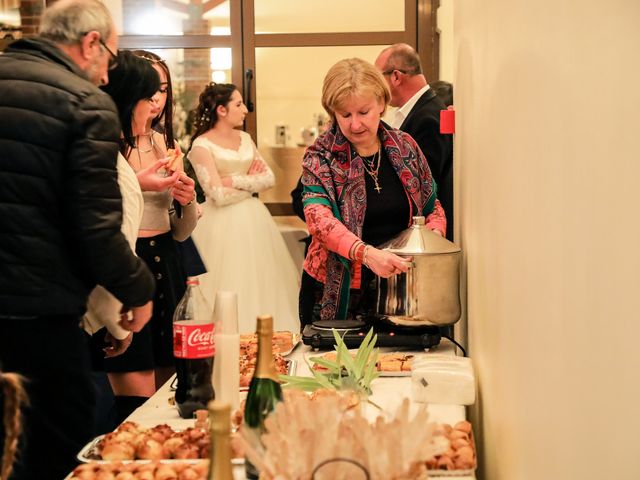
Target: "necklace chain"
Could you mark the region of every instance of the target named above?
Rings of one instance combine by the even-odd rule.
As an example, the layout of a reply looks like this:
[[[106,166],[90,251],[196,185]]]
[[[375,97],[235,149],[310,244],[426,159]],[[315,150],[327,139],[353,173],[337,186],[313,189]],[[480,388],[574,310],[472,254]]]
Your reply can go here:
[[[151,131],[151,132],[147,134],[143,134],[136,137],[136,147],[135,147],[138,151],[138,153],[148,153],[150,152],[155,148],[153,131]],[[150,148],[147,150],[140,150],[139,145],[140,141],[140,137],[143,137],[141,136],[146,136],[149,138],[150,142]]]
[[[381,154],[380,147],[377,152],[370,159],[365,157],[361,157],[363,161],[363,165],[366,171],[370,176],[373,180],[375,185],[374,188],[379,195],[382,189],[379,184],[378,178],[378,174],[380,166]]]
[[[147,153],[152,152],[155,147],[155,143],[153,141],[153,129],[151,132],[136,136],[136,146],[132,148],[134,148],[138,157],[138,170],[142,170],[142,157],[139,155],[142,153]],[[151,145],[148,150],[140,150],[140,137],[149,137],[149,141]]]
[[[153,151],[155,147],[154,140],[154,134],[153,130],[147,134],[143,134],[136,137],[136,146],[134,147],[136,151],[138,160],[138,166],[139,170],[142,169],[142,164],[141,153],[145,154]],[[142,150],[139,148],[140,136],[147,136],[150,140],[150,148],[147,150]]]

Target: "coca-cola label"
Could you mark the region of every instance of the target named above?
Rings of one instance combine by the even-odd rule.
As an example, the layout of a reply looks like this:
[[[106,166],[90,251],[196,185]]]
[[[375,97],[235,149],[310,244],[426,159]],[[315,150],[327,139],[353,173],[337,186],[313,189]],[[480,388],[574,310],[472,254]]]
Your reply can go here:
[[[173,328],[173,333],[174,357],[186,359],[199,359],[211,357],[215,355],[214,333],[214,323],[205,324],[187,325],[178,323],[174,323]]]

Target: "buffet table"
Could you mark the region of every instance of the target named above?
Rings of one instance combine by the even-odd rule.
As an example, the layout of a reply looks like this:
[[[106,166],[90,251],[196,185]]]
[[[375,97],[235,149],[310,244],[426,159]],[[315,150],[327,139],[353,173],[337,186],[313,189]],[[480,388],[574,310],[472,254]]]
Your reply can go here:
[[[144,427],[152,427],[156,425],[165,423],[175,429],[184,429],[193,425],[193,420],[186,420],[179,417],[176,407],[170,402],[174,394],[171,388],[172,379],[168,382],[145,403],[131,414],[127,420],[134,421]],[[371,400],[388,412],[394,412],[405,397],[411,398],[411,377],[382,377],[375,379],[372,385],[373,392]],[[430,421],[453,424],[465,419],[465,406],[451,405],[429,404],[428,409]],[[288,357],[295,361],[296,368],[295,375],[311,375],[304,359],[311,355],[319,355],[320,353],[314,352],[307,345],[299,344]],[[454,346],[443,338],[441,345],[431,351],[438,353],[444,353],[455,355]],[[380,412],[369,404],[365,412],[370,419],[374,419]],[[243,466],[235,466],[234,475],[236,479],[245,479]],[[459,480],[473,480],[476,476],[455,476]],[[419,404],[411,404],[417,408]],[[384,351],[389,349],[380,349]]]

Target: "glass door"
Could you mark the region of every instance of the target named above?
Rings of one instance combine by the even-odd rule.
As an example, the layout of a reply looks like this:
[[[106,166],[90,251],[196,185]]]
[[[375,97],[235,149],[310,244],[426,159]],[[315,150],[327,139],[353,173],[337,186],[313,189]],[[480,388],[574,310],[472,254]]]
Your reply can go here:
[[[243,81],[242,67],[241,4],[240,0],[105,0],[120,33],[120,48],[150,50],[165,60],[171,72],[174,92],[174,130],[183,149],[188,147],[191,130],[191,113],[197,106],[199,94],[208,82],[233,83],[242,87]]]
[[[247,120],[247,127],[254,137],[260,151],[276,174],[276,186],[260,196],[274,215],[292,215],[290,191],[294,188],[301,173],[301,163],[305,148],[320,132],[327,118],[320,101],[323,78],[328,69],[341,58],[359,57],[373,63],[384,46],[403,41],[416,47],[417,2],[413,0],[310,0],[303,2],[292,0],[243,0],[243,47],[246,70],[252,70],[255,86],[255,110]]]
[[[189,146],[190,114],[197,104],[199,94],[209,81],[233,83],[239,87],[251,111],[246,119],[245,126],[276,175],[276,187],[260,195],[274,215],[291,215],[290,194],[301,172],[301,162],[305,147],[319,132],[327,118],[320,104],[322,80],[329,67],[341,58],[358,57],[373,62],[382,48],[393,43],[404,42],[416,47],[421,37],[419,18],[430,19],[422,12],[429,11],[430,0],[221,0],[105,0],[121,33],[120,44],[122,48],[140,48],[150,50],[164,58],[171,70],[176,102],[175,128],[183,147]]]

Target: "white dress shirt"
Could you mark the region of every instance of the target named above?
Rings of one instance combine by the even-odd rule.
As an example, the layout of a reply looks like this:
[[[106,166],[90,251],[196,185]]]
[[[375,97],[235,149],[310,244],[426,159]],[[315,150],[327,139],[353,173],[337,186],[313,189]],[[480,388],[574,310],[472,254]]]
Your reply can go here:
[[[431,87],[427,84],[426,86],[422,88],[417,92],[401,107],[397,109],[393,120],[391,123],[392,127],[399,129],[402,124],[406,118],[421,96]]]

